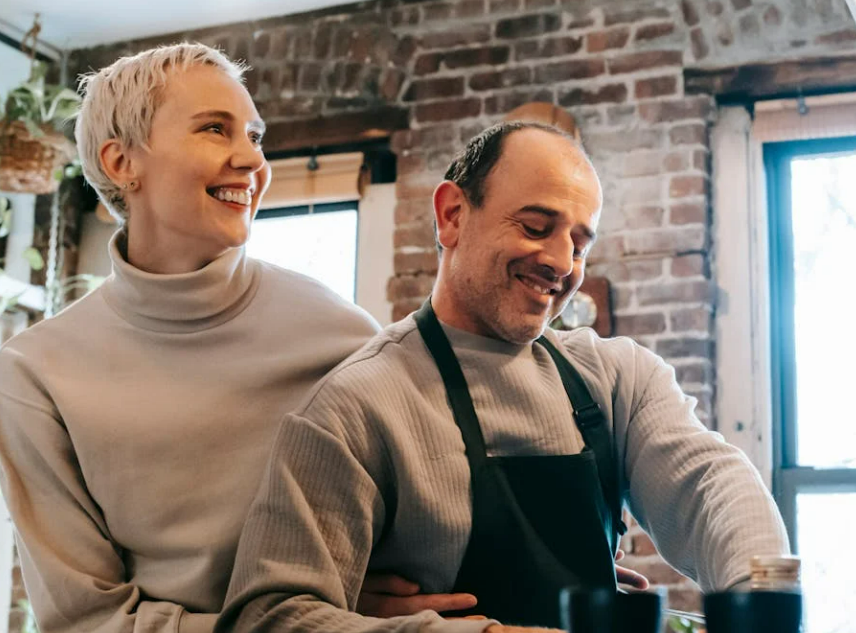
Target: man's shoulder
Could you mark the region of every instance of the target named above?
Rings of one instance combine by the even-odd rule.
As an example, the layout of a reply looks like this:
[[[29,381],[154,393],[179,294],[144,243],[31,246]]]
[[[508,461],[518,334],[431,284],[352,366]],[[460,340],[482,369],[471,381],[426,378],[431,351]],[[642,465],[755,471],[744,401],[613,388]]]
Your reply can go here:
[[[422,343],[411,315],[401,321],[391,324],[375,335],[354,353],[323,378],[315,387],[311,395],[296,413],[311,418],[313,414],[323,409],[348,407],[365,410],[377,398],[382,390],[401,389],[411,386],[408,376],[413,353],[419,353]]]
[[[548,330],[545,335],[552,342],[557,345],[569,360],[585,377],[613,385],[619,380],[645,380],[654,368],[665,363],[661,358],[629,337],[624,336],[604,338],[600,336],[592,329],[586,327],[568,331]]]

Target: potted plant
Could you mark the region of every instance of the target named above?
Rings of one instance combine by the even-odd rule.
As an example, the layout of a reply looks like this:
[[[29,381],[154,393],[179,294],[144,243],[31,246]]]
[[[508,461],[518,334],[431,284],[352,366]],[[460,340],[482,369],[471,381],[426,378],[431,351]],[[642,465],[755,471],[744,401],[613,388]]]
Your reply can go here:
[[[0,190],[25,193],[45,194],[54,192],[62,179],[64,166],[74,161],[76,154],[74,146],[62,133],[62,127],[77,112],[81,99],[75,91],[65,87],[46,83],[47,66],[34,60],[29,80],[10,91],[5,101],[0,120]]]

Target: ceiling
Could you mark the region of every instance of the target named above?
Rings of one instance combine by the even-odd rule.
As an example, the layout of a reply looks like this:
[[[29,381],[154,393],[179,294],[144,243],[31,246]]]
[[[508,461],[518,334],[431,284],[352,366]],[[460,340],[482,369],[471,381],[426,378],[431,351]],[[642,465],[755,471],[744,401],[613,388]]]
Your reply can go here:
[[[112,0],[1,0],[0,5],[0,32],[18,41],[31,27],[35,13],[40,13],[42,26],[40,39],[54,50],[69,50],[135,39],[148,36],[304,12],[345,3],[341,0],[204,0],[154,0],[117,2]]]

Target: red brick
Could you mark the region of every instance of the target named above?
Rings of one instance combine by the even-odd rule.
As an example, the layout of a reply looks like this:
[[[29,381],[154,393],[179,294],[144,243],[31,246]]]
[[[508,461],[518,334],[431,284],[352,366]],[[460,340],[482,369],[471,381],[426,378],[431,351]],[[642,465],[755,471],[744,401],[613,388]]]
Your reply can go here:
[[[448,21],[452,16],[452,5],[448,2],[433,2],[427,3],[423,6],[423,20],[427,22],[432,21]]]
[[[632,552],[634,556],[646,556],[658,554],[658,551],[648,535],[643,532],[633,535],[632,540]]]
[[[609,72],[612,74],[618,74],[631,73],[639,71],[661,67],[676,66],[681,66],[683,63],[683,55],[681,51],[667,51],[649,51],[626,54],[616,58],[609,60]]]
[[[438,78],[415,80],[410,84],[403,97],[403,101],[420,101],[432,99],[462,96],[464,92],[464,77],[440,77]]]
[[[676,379],[678,383],[682,385],[689,384],[707,384],[711,382],[712,378],[712,372],[710,368],[710,363],[705,361],[699,361],[675,366]]]
[[[575,88],[560,92],[558,99],[560,105],[564,107],[571,107],[581,105],[593,105],[603,103],[620,103],[626,101],[628,92],[627,88],[625,84],[610,84],[592,90],[579,88]]]
[[[387,101],[397,101],[400,92],[405,79],[405,74],[399,68],[387,68],[384,72],[380,84],[380,95]]]
[[[429,197],[422,198],[399,200],[396,205],[394,216],[395,225],[411,224],[412,223],[423,224],[430,223],[433,217],[432,204],[432,199]]]
[[[450,69],[483,65],[498,65],[506,63],[508,61],[510,50],[507,46],[494,46],[487,47],[464,49],[452,51],[445,54],[444,59],[445,66]]]
[[[411,313],[419,309],[419,308],[426,297],[424,298],[419,298],[405,299],[394,302],[393,309],[393,313],[392,317],[393,321],[398,321],[404,318]]]
[[[666,564],[663,560],[658,557],[636,557],[635,555],[626,557],[621,564],[635,570],[644,575],[654,584],[661,584],[668,585],[681,583],[685,581],[685,577]]]
[[[856,41],[856,29],[848,28],[819,36],[815,39],[815,43],[820,45],[851,44]]]
[[[478,91],[491,90],[499,88],[506,88],[531,82],[531,69],[524,67],[520,68],[512,68],[500,71],[494,71],[474,74],[469,81],[469,87],[473,90]]]
[[[624,48],[628,41],[630,36],[630,31],[629,27],[623,26],[617,28],[589,33],[586,37],[586,48],[589,53],[599,53],[607,50]]]
[[[454,6],[454,16],[457,18],[471,18],[484,15],[485,11],[485,0],[458,0]]]
[[[668,591],[668,603],[670,608],[685,611],[698,613],[702,611],[702,595],[699,589],[693,585],[689,587],[670,587]]]
[[[442,48],[444,49],[484,42],[488,41],[491,36],[490,24],[477,24],[459,28],[426,33],[419,38],[419,44],[421,48],[426,49]]]
[[[414,26],[418,24],[420,15],[418,7],[412,6],[397,8],[389,13],[389,23],[391,27],[408,26]]]
[[[677,199],[706,194],[708,181],[706,177],[693,175],[672,176],[669,189],[669,194],[673,199]]]
[[[437,175],[431,174],[415,174],[412,176],[397,179],[395,184],[396,188],[396,196],[398,201],[414,199],[432,198],[434,190],[442,177],[442,174]]]
[[[672,95],[676,94],[677,90],[677,76],[664,76],[640,80],[635,83],[635,95],[637,99],[644,99]]]
[[[619,336],[628,336],[658,334],[666,331],[666,322],[664,314],[660,313],[653,313],[649,314],[623,315],[614,317],[615,330],[615,334]]]
[[[414,149],[421,152],[432,149],[446,147],[454,142],[457,136],[455,128],[450,124],[439,124],[433,126],[412,130],[404,130],[395,132],[391,138],[391,150],[399,155],[406,150]]]
[[[626,218],[626,227],[634,230],[638,229],[657,228],[662,225],[665,212],[663,208],[658,206],[647,206],[643,207],[631,208],[624,210]]]
[[[676,332],[687,332],[691,331],[709,333],[712,322],[712,315],[709,309],[701,308],[692,308],[694,309],[673,310],[670,315],[670,323],[671,331]]]
[[[701,150],[695,150],[693,153],[693,167],[698,170],[702,171],[709,174],[711,172],[710,155],[706,148]]]
[[[701,254],[689,254],[673,258],[670,269],[672,277],[679,277],[707,276],[707,268],[704,256]]]
[[[408,273],[424,273],[435,274],[438,269],[438,253],[435,249],[425,251],[404,253],[399,252],[394,254],[394,270],[396,275]]]
[[[663,261],[658,259],[640,259],[633,260],[593,264],[588,267],[588,273],[597,276],[605,276],[613,283],[631,281],[648,281],[662,277],[663,271]]]
[[[701,250],[705,247],[706,237],[705,227],[689,226],[687,227],[674,227],[641,231],[637,231],[625,236],[625,253],[629,255],[645,254],[672,253]]]
[[[404,36],[398,40],[392,53],[391,60],[393,64],[402,67],[407,65],[417,50],[417,42],[415,38],[411,36]]]
[[[587,144],[601,151],[624,152],[639,149],[652,149],[662,147],[664,136],[663,130],[649,129],[638,129],[636,130],[625,130],[605,132],[594,132],[586,135]]]
[[[540,14],[533,14],[501,20],[497,22],[495,33],[497,38],[502,39],[517,39],[536,36],[555,31],[561,27],[561,19],[558,14],[550,13],[544,13]]]
[[[568,30],[582,29],[586,29],[591,27],[595,25],[595,20],[589,16],[585,18],[575,19],[570,22],[567,26]]]
[[[697,203],[693,203],[675,204],[670,207],[670,215],[669,220],[671,224],[680,225],[698,223],[706,223],[708,218],[707,209],[707,205],[701,201]]]
[[[699,338],[686,337],[682,338],[677,338],[661,339],[657,341],[655,349],[657,353],[667,359],[672,358],[682,358],[693,357],[708,358],[712,357],[713,347],[713,342],[706,338]],[[671,582],[678,582],[677,578]]]
[[[605,61],[597,59],[589,60],[572,60],[555,63],[537,67],[535,79],[536,83],[542,83],[546,84],[576,79],[592,78],[601,75],[605,72]]]
[[[652,102],[640,104],[639,108],[640,116],[650,123],[670,122],[689,119],[708,119],[714,110],[711,100],[707,97],[691,97],[679,100]]]
[[[253,47],[254,56],[258,58],[264,58],[268,53],[270,49],[271,37],[269,32],[263,32],[255,39]]]
[[[772,26],[777,26],[781,25],[782,21],[782,14],[780,10],[774,5],[770,5],[764,12],[763,16],[763,20],[765,24]]]
[[[421,55],[416,59],[414,67],[414,73],[417,75],[421,75],[430,74],[438,71],[444,54],[435,52],[433,53],[426,53]]]
[[[707,145],[708,140],[707,127],[705,124],[685,124],[672,127],[669,133],[670,142],[674,145]]]
[[[646,42],[670,35],[675,32],[675,24],[672,22],[661,22],[653,24],[641,25],[637,28],[634,38],[636,42]]]
[[[690,33],[691,47],[693,54],[695,60],[701,60],[706,59],[710,51],[705,33],[701,27],[693,28]]]
[[[426,167],[424,158],[422,155],[414,153],[410,153],[407,155],[397,157],[396,169],[398,177],[405,176],[412,174],[420,174],[424,172]]]
[[[418,122],[425,122],[455,120],[463,119],[480,115],[481,109],[481,100],[477,98],[467,98],[463,99],[456,99],[445,101],[438,101],[427,103],[417,105],[415,109],[415,117]]]
[[[520,9],[520,0],[489,0],[488,11],[491,14],[517,13]]]
[[[484,113],[488,115],[494,115],[504,113],[514,109],[524,104],[535,101],[543,101],[552,102],[554,97],[552,91],[545,88],[526,91],[521,91],[495,94],[485,99],[484,109]]]
[[[688,155],[685,151],[675,151],[667,154],[664,158],[662,164],[662,169],[667,172],[680,172],[688,170],[690,165],[690,159]]]
[[[316,28],[313,46],[313,53],[316,59],[324,59],[328,57],[331,51],[332,40],[334,28],[332,24],[328,23],[322,23]]]
[[[629,153],[624,156],[622,175],[625,177],[634,177],[655,175],[660,173],[660,167],[659,152],[633,152]]]
[[[620,203],[621,207],[634,207],[656,203],[660,203],[663,197],[663,182],[661,178],[653,177],[632,178],[622,183]]]
[[[670,11],[666,8],[645,7],[635,8],[628,8],[630,3],[623,3],[619,8],[615,9],[604,8],[604,22],[605,26],[610,26],[616,24],[633,24],[647,19],[664,18],[670,17]]]
[[[647,284],[636,288],[640,306],[649,306],[679,303],[701,303],[710,302],[712,298],[712,291],[711,284],[705,280],[683,280],[667,283]]]
[[[680,6],[684,21],[687,26],[694,26],[700,23],[700,19],[699,12],[693,0],[680,0]]]
[[[429,222],[421,224],[415,224],[400,226],[396,226],[394,234],[394,246],[396,249],[408,246],[413,246],[426,249],[431,247],[434,243],[435,235],[433,224]]]
[[[429,295],[433,287],[434,279],[432,275],[400,275],[390,279],[387,286],[387,296],[389,300],[394,302],[401,299],[424,298]]]
[[[515,44],[515,60],[522,61],[532,59],[561,57],[573,54],[577,52],[582,48],[583,37],[564,36],[542,39],[528,40]]]

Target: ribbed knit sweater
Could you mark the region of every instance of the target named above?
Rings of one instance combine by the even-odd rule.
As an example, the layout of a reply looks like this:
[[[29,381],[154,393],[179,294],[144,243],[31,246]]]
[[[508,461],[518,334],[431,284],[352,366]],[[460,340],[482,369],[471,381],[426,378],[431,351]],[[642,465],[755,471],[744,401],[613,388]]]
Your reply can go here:
[[[180,275],[150,275],[129,265],[121,255],[118,233],[110,245],[114,271],[102,287],[55,317],[34,326],[6,344],[0,352],[0,480],[16,529],[25,584],[42,633],[75,632],[209,633],[222,606],[241,529],[283,414],[296,406],[322,376],[369,339],[377,329],[374,320],[321,285],[301,275],[246,258],[242,250],[233,250],[197,272]]]
[[[471,621],[446,621],[429,612],[384,621],[352,614],[366,570],[395,572],[416,582],[427,592],[451,591],[468,543],[472,523],[470,475],[462,438],[450,412],[441,378],[411,317],[388,328],[321,382],[307,403],[285,419],[274,445],[272,460],[243,532],[233,577],[218,631],[262,632],[482,631],[488,624]],[[704,427],[694,415],[695,400],[682,394],[671,368],[658,357],[626,338],[604,340],[585,330],[547,333],[581,374],[610,423],[621,459],[622,489],[630,509],[670,564],[698,581],[704,590],[723,589],[747,577],[750,556],[788,552],[787,535],[776,507],[756,471],[741,452]],[[490,455],[546,455],[579,453],[583,444],[557,370],[545,349],[538,344],[516,345],[444,327],[463,369]],[[554,502],[561,505],[563,490],[554,490]]]

